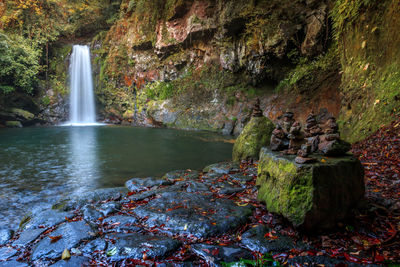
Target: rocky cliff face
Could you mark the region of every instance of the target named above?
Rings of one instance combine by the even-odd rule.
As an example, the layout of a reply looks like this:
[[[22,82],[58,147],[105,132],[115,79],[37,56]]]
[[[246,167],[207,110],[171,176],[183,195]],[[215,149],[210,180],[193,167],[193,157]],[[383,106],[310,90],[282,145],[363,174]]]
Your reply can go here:
[[[312,110],[338,114],[340,103],[338,85],[339,79],[337,63],[324,69],[319,66],[312,68],[314,84],[297,81],[289,85],[304,83],[294,92],[282,86],[280,90],[275,90],[276,86],[286,80],[297,66],[322,58],[329,45],[328,13],[330,8],[328,1],[231,1],[225,0],[211,1],[205,0],[187,1],[179,0],[157,1],[144,1],[132,0],[122,2],[120,18],[100,42],[95,41],[93,47],[98,57],[97,91],[103,116],[108,120],[143,125],[165,125],[170,127],[204,129],[238,134],[249,119],[253,102],[257,97],[261,99],[262,107],[266,116],[275,119],[288,108],[294,110],[302,120]],[[311,77],[300,77],[306,81]]]
[[[399,40],[397,32],[398,24],[399,5],[395,0],[375,1],[359,0],[351,1],[279,0],[236,1],[228,0],[123,0],[120,6],[118,18],[109,30],[103,30],[93,38],[88,36],[79,42],[91,43],[93,58],[94,79],[98,103],[99,119],[108,122],[147,126],[163,126],[190,129],[203,129],[238,135],[249,120],[253,103],[259,97],[264,115],[273,120],[279,118],[288,108],[294,112],[297,120],[304,121],[309,112],[313,111],[323,117],[329,113],[339,117],[343,137],[350,141],[360,140],[374,131],[382,124],[389,122],[399,113],[400,105],[398,92],[399,82],[398,68]],[[56,41],[50,49],[50,76],[37,101],[42,118],[52,122],[66,120],[68,113],[67,60],[71,45]]]

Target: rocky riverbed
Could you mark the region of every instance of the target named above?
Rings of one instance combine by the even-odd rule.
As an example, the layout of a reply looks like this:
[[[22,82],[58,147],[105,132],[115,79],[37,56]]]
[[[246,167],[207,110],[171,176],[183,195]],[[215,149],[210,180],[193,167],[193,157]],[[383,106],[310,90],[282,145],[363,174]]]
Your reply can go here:
[[[5,229],[0,231],[0,266],[83,266],[87,265],[104,266],[231,266],[244,266],[245,260],[262,261],[267,265],[285,265],[294,266],[324,264],[328,266],[358,266],[358,264],[346,261],[345,254],[337,254],[334,258],[328,250],[324,252],[312,238],[302,236],[280,217],[267,212],[264,205],[256,201],[257,189],[255,185],[257,174],[257,164],[249,163],[238,164],[227,162],[208,166],[201,171],[190,170],[172,171],[159,178],[135,178],[128,181],[125,188],[102,189],[54,204],[52,209],[29,214],[23,219],[17,232]],[[236,261],[237,265],[225,265]]]

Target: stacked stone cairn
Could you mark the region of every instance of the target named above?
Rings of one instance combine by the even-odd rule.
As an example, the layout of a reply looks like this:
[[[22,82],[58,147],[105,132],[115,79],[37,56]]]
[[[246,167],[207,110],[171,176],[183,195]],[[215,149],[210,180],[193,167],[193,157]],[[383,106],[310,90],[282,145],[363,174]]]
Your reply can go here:
[[[253,106],[252,117],[262,117],[263,115],[262,111],[260,107],[260,101],[257,97],[257,99],[254,105]]]
[[[284,154],[291,155],[297,155],[295,162],[299,164],[311,163],[316,161],[316,158],[311,157],[312,153],[321,154],[325,156],[341,156],[346,154],[351,148],[350,144],[340,139],[339,127],[334,117],[330,116],[324,124],[322,128],[318,122],[316,117],[313,112],[308,115],[305,126],[303,131],[301,124],[294,120],[294,112],[286,111],[281,122],[277,123],[271,137],[270,147],[272,151],[280,151]]]

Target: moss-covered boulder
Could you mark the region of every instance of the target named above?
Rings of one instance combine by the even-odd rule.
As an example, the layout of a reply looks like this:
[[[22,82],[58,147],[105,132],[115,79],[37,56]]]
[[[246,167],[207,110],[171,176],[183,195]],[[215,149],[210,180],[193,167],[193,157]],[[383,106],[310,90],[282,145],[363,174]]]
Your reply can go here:
[[[18,118],[20,118],[27,121],[33,120],[35,116],[31,113],[25,110],[17,108],[12,108],[11,110],[12,114],[13,114]]]
[[[270,141],[272,132],[275,127],[273,123],[269,119],[265,117],[252,117],[249,123],[245,127],[242,132],[237,139],[234,145],[233,152],[233,161],[239,161],[252,158],[253,159],[258,159],[261,147],[265,146],[269,146]]]
[[[21,128],[23,127],[20,121],[6,121],[5,124],[6,127],[11,128]]]
[[[320,156],[316,156],[318,161],[312,164],[296,164],[294,161],[294,156],[283,156],[278,153],[273,152],[266,148],[262,148],[260,155],[260,159],[258,169],[257,185],[259,185],[258,199],[265,202],[268,210],[282,215],[288,219],[293,225],[307,230],[326,229],[334,227],[338,221],[345,219],[351,211],[364,196],[365,189],[364,180],[364,172],[360,161],[349,154],[345,156],[336,158],[328,158]]]

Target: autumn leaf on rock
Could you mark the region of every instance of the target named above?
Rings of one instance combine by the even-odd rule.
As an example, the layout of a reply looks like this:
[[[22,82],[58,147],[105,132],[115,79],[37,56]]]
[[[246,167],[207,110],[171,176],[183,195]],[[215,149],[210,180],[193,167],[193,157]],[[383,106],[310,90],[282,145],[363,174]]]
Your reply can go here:
[[[52,240],[49,242],[54,243],[61,239],[62,237],[62,235],[58,235],[60,236],[50,236],[48,237]]]

